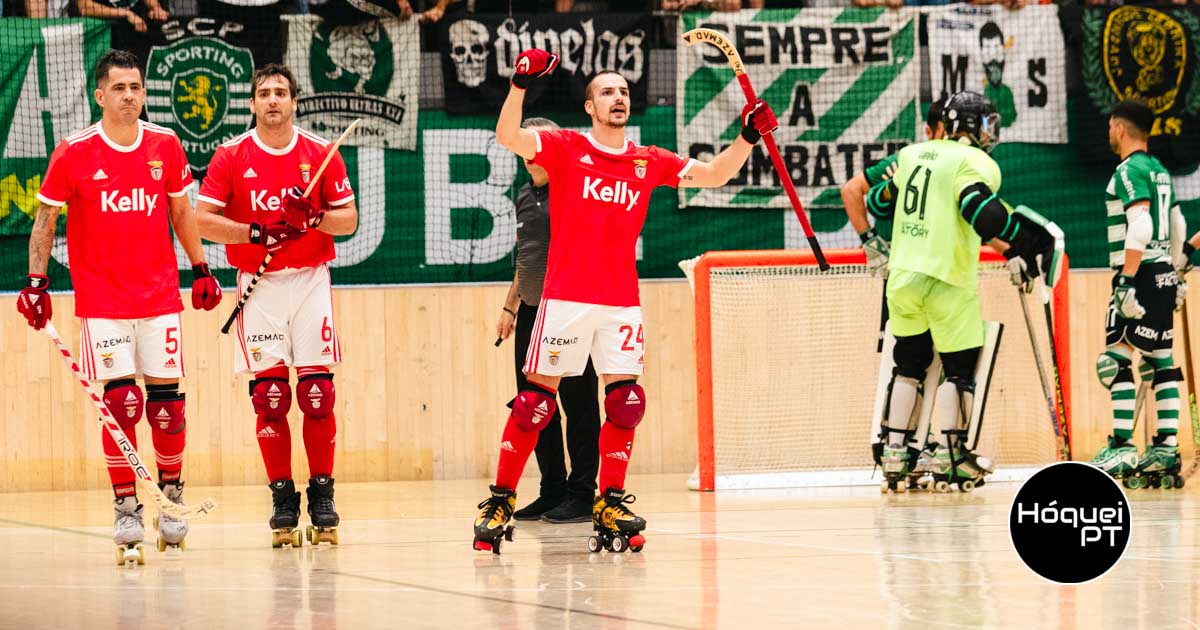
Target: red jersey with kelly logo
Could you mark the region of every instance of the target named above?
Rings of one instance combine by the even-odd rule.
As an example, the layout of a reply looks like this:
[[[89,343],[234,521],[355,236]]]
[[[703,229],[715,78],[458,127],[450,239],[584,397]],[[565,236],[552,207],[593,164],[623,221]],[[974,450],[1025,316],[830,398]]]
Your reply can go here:
[[[201,186],[198,198],[222,208],[224,217],[244,223],[274,223],[282,220],[287,191],[295,185],[306,190],[329,150],[330,143],[317,135],[295,126],[291,142],[284,149],[274,149],[262,143],[253,129],[219,146],[215,152]],[[310,228],[305,235],[286,244],[274,256],[267,270],[314,267],[333,259],[335,252],[333,236]],[[343,205],[355,199],[341,155],[335,155],[308,198],[315,206],[325,208]],[[264,247],[252,244],[232,244],[226,246],[228,261],[244,272],[256,272],[265,255]]]
[[[70,272],[76,295],[76,316],[109,319],[143,319],[181,311],[178,264],[169,227],[168,197],[185,196],[193,181],[181,143],[172,130],[138,120],[138,137],[132,146],[119,145],[106,136],[99,122],[65,139],[53,153],[37,199],[53,207],[67,205],[67,241]]]
[[[549,176],[551,235],[543,298],[613,306],[639,306],[638,279],[636,265],[636,244],[646,216],[651,193],[658,186],[676,186],[695,161],[657,147],[642,147],[627,139],[623,150],[600,145],[591,135],[568,130],[539,131],[537,153],[532,162],[546,169]]]

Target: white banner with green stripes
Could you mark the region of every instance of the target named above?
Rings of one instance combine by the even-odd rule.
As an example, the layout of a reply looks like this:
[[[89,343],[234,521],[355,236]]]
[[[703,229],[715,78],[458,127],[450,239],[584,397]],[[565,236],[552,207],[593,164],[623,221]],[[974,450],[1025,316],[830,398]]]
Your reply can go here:
[[[747,73],[760,98],[769,102],[781,124],[774,136],[804,206],[841,206],[838,187],[856,172],[916,139],[921,125],[919,101],[920,59],[917,50],[919,12],[911,9],[816,8],[747,10],[734,13],[687,12],[680,18],[680,33],[701,26],[726,33],[741,54]],[[716,47],[702,43],[689,47],[681,42],[677,50],[677,123],[679,153],[706,160],[734,141],[740,131],[740,114],[747,101],[725,57]],[[741,208],[790,207],[765,147],[759,143],[746,166],[728,185],[718,189],[680,189],[681,206]]]

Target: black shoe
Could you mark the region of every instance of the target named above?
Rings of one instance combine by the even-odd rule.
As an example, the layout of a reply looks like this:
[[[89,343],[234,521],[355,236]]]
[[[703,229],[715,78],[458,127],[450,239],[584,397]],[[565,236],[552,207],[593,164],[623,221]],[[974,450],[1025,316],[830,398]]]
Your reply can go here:
[[[557,524],[589,522],[592,517],[592,506],[590,497],[585,498],[570,496],[559,505],[543,514],[541,520],[548,523]]]
[[[555,497],[539,496],[537,499],[525,507],[513,513],[514,520],[527,521],[535,521],[542,517],[545,513],[561,503],[562,497]]]

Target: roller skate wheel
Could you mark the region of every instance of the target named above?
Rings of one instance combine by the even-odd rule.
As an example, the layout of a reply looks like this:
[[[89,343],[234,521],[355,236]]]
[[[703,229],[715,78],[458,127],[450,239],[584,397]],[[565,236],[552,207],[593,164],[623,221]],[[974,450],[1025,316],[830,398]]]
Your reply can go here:
[[[1185,481],[1184,477],[1180,476],[1175,476],[1175,485],[1176,489],[1181,489],[1185,486]]]
[[[1126,488],[1131,489],[1138,489],[1142,487],[1141,480],[1139,477],[1133,476],[1128,476],[1123,479],[1123,484]]]
[[[900,494],[907,492],[907,482],[902,480],[895,484],[895,491]]]
[[[1168,490],[1173,488],[1173,478],[1170,476],[1163,476],[1159,481],[1159,487],[1163,489]]]
[[[157,541],[157,545],[159,553],[165,552],[167,547],[166,541],[160,536]]]
[[[645,538],[640,533],[629,538],[630,551],[637,553],[642,551],[645,543]]]
[[[944,493],[949,491],[949,483],[943,480],[939,480],[934,483],[934,488],[935,492]]]
[[[880,486],[880,490],[881,494],[887,494],[889,491],[889,485],[886,480],[881,482]]]
[[[506,541],[512,542],[514,533],[514,527],[510,525],[505,528],[504,533],[504,537]]]
[[[332,545],[338,545],[338,536],[337,529],[335,528],[330,530],[329,541]]]
[[[310,545],[317,543],[316,536],[317,532],[315,527],[311,525],[305,529],[306,537]]]
[[[598,553],[602,548],[602,544],[599,538],[595,536],[591,536],[588,540],[588,548],[591,553]]]
[[[962,492],[971,492],[976,487],[976,483],[972,480],[965,480],[960,483],[959,487]]]
[[[611,544],[611,551],[615,553],[623,553],[628,548],[628,540],[622,535],[618,534],[613,536]]]
[[[480,551],[492,551],[492,544],[486,541],[480,540],[475,540],[473,546],[474,549]]]
[[[498,536],[493,543],[492,547],[492,551],[493,555],[500,555],[501,549],[502,539]]]

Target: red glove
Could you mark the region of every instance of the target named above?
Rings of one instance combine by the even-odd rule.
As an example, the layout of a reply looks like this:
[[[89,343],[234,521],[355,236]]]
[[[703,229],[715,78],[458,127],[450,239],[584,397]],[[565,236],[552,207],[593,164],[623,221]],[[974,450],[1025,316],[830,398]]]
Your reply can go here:
[[[764,101],[760,99],[753,103],[749,103],[743,108],[742,115],[743,128],[740,136],[752,145],[757,143],[763,135],[774,132],[778,127],[778,121],[770,106]]]
[[[299,187],[292,187],[285,198],[284,215],[284,221],[293,228],[299,229],[316,228],[322,221],[325,213],[323,209],[317,207],[308,199],[303,196],[304,191]]]
[[[249,241],[253,244],[261,245],[270,253],[275,253],[287,243],[304,235],[304,231],[295,228],[283,221],[269,224],[251,223],[249,227]]]
[[[201,263],[192,266],[193,279],[192,288],[192,305],[194,309],[213,310],[219,303],[222,296],[221,290],[207,263]]]
[[[523,90],[527,88],[535,79],[547,76],[557,67],[559,60],[558,55],[539,49],[531,49],[521,52],[517,58],[514,69],[514,74],[511,81],[514,86]]]
[[[19,294],[17,305],[18,310],[27,320],[30,326],[37,330],[41,330],[52,317],[52,306],[50,296],[47,291],[49,284],[48,276],[37,274],[29,274],[27,278],[27,285]]]

